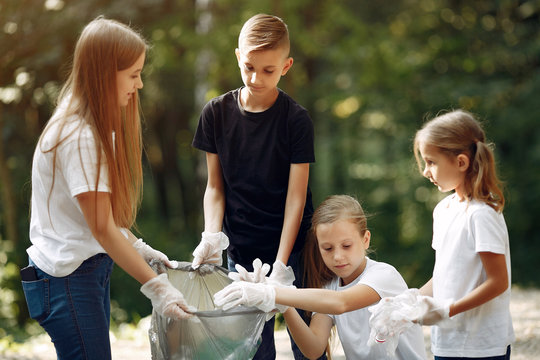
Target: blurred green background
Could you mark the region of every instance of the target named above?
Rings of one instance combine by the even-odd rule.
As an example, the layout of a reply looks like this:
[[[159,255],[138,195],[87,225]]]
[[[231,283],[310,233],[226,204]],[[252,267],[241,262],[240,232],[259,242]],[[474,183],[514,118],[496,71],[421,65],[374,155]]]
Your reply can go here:
[[[310,111],[315,127],[316,162],[311,168],[310,184],[316,205],[330,194],[347,193],[358,197],[371,217],[373,257],[392,264],[401,272],[411,287],[419,287],[430,277],[434,258],[431,243],[431,211],[442,195],[414,167],[411,141],[415,132],[425,120],[446,109],[463,108],[477,114],[495,148],[499,172],[506,185],[507,205],[504,211],[511,238],[513,283],[523,286],[540,286],[536,271],[540,250],[538,218],[540,211],[540,1],[488,0],[393,0],[389,1],[327,0],[69,0],[1,0],[0,7],[0,336],[18,340],[36,331],[35,322],[29,321],[17,269],[27,264],[31,158],[37,139],[53,109],[56,96],[67,74],[75,42],[84,25],[100,14],[119,20],[139,29],[152,45],[143,74],[144,88],[141,92],[146,150],[144,200],[137,220],[142,237],[155,248],[165,251],[172,259],[189,261],[202,231],[202,196],[206,181],[204,154],[190,147],[202,105],[212,97],[242,85],[234,53],[241,25],[252,15],[262,12],[278,15],[289,25],[294,66],[279,86]],[[116,267],[112,279],[113,324],[135,321],[151,312],[150,302],[139,292],[139,284]]]

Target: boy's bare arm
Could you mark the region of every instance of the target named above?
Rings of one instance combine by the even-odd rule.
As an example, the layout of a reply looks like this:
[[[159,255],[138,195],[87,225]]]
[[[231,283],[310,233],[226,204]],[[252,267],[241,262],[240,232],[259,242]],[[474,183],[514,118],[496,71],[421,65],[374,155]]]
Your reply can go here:
[[[206,156],[208,175],[208,179],[203,201],[204,215],[204,219],[205,223],[204,228],[206,232],[216,233],[221,231],[222,227],[225,208],[225,199],[223,179],[221,165],[217,154],[207,152]]]
[[[286,264],[288,260],[299,230],[305,206],[309,174],[309,163],[302,163],[298,164],[291,164],[289,178],[283,225],[278,252],[276,258]]]

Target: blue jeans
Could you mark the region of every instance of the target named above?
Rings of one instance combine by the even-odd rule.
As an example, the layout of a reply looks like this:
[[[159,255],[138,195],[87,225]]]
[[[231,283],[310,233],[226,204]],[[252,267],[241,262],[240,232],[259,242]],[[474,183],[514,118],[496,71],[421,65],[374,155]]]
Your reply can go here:
[[[276,352],[274,338],[275,317],[273,317],[266,322],[261,335],[262,341],[258,349],[253,358],[253,360],[274,360],[276,357]],[[295,280],[294,285],[298,288],[302,288],[302,276],[301,253],[296,253],[290,255],[287,265],[291,266],[295,275]],[[288,329],[287,330],[289,333],[293,355],[295,360],[302,360],[306,359],[294,341]],[[235,265],[236,263],[228,256],[228,270],[236,272]],[[252,264],[240,264],[243,266],[249,271],[253,271]],[[296,309],[302,318],[304,315],[304,311],[302,310]],[[325,354],[318,359],[321,360],[326,360],[326,356]]]
[[[511,347],[512,346],[508,345],[506,354],[505,355],[489,357],[477,358],[468,358],[448,357],[440,357],[436,356],[435,355],[434,360],[481,360],[510,360]]]
[[[109,335],[110,315],[110,275],[114,264],[111,258],[106,254],[98,254],[86,260],[70,275],[63,277],[53,277],[42,271],[30,259],[29,263],[35,267],[38,280],[22,282],[30,316],[42,326],[50,336],[56,350],[58,360],[90,360],[97,359],[104,360],[111,359],[111,352]]]

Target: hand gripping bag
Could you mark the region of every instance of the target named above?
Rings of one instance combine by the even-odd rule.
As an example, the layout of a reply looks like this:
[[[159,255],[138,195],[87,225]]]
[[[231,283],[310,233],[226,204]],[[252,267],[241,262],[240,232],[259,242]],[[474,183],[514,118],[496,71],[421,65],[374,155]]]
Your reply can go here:
[[[182,292],[186,301],[190,305],[195,306],[198,310],[193,318],[177,321],[166,318],[153,311],[149,332],[152,360],[245,360],[253,357],[260,343],[260,338],[267,314],[255,308],[240,306],[226,311],[216,309],[213,300],[214,294],[232,282],[227,275],[228,271],[222,267],[206,264],[193,271],[191,263],[181,262],[176,269],[168,269],[159,263],[151,264],[155,271],[166,272],[172,285]]]

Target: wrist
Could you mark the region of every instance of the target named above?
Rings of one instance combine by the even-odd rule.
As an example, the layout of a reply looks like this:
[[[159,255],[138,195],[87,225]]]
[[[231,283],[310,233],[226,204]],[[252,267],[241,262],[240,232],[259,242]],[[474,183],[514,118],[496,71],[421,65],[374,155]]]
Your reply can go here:
[[[142,239],[141,237],[134,242],[132,244],[133,247],[138,251],[143,248],[147,245]]]
[[[451,303],[448,308],[448,316],[449,318],[457,314],[457,310],[456,303]]]

